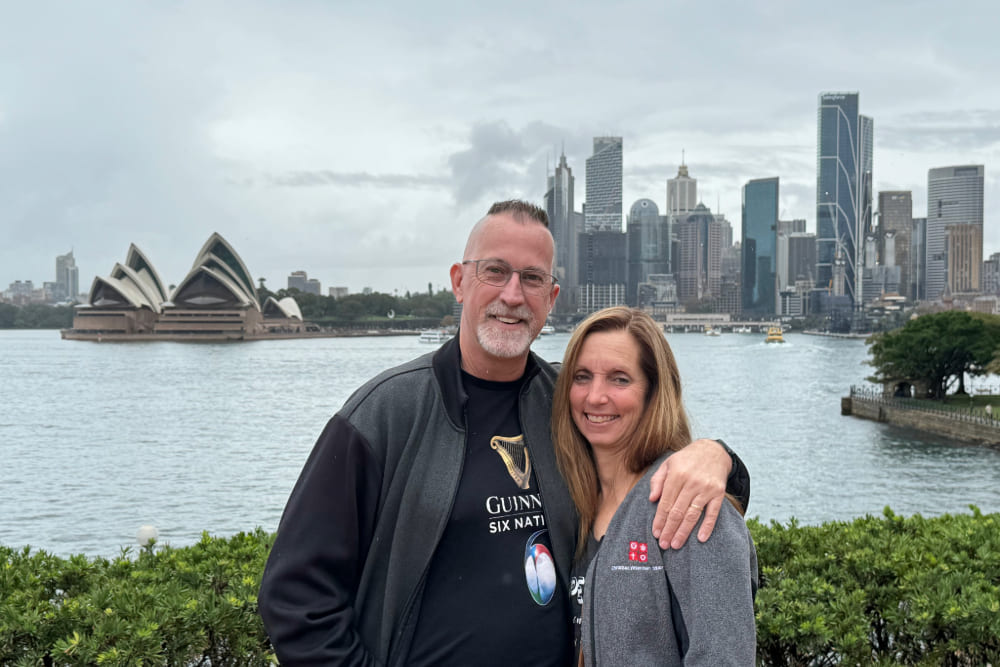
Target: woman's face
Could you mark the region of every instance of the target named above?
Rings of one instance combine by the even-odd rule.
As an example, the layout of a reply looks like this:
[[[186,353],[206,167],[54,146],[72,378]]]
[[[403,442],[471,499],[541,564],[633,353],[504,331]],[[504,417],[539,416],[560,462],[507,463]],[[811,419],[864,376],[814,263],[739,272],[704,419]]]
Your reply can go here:
[[[636,427],[644,409],[648,383],[640,367],[640,348],[632,335],[622,330],[591,333],[584,339],[575,368],[567,370],[573,373],[570,394],[570,406],[573,420],[581,433],[595,449],[616,449],[624,446]]]

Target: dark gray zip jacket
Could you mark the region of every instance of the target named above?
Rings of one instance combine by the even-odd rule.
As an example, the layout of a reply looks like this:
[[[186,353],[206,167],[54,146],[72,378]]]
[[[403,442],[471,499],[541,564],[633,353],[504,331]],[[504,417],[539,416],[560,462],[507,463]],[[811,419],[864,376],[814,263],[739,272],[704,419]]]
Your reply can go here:
[[[581,647],[586,665],[732,666],[751,667],[755,661],[756,642],[753,597],[757,580],[757,560],[752,540],[742,517],[728,501],[724,501],[711,537],[705,543],[697,542],[697,526],[682,549],[662,551],[650,532],[656,506],[648,501],[649,480],[666,455],[651,466],[620,504],[587,571],[584,593]]]
[[[285,508],[261,584],[258,609],[282,665],[405,665],[418,613],[425,575],[448,521],[461,476],[466,444],[466,395],[462,387],[458,336],[434,352],[381,374],[361,387],[328,423],[308,459]],[[566,594],[577,529],[575,510],[558,470],[550,435],[550,418],[555,369],[531,354],[519,405],[522,432],[533,463],[562,591]]]

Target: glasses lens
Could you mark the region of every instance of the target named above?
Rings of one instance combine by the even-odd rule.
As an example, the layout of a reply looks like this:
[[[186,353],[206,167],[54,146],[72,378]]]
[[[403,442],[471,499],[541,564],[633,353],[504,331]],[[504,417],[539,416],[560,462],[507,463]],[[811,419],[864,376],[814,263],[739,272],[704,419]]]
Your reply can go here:
[[[496,286],[503,286],[508,282],[512,273],[511,267],[503,262],[491,260],[477,262],[477,277],[484,282]]]
[[[546,273],[532,269],[527,269],[516,271],[508,264],[500,260],[477,260],[476,265],[476,276],[482,282],[495,286],[506,286],[514,272],[519,273],[521,289],[531,294],[543,294],[549,290],[551,283],[551,277]]]

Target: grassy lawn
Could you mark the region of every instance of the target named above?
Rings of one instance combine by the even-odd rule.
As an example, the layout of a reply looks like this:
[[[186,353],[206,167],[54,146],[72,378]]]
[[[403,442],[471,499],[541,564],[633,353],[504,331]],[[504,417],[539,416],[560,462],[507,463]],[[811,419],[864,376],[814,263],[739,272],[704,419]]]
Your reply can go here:
[[[979,395],[971,394],[969,395],[950,395],[940,402],[934,402],[943,409],[947,409],[967,411],[971,408],[982,410],[988,405],[992,406],[993,412],[1000,419],[1000,395]]]

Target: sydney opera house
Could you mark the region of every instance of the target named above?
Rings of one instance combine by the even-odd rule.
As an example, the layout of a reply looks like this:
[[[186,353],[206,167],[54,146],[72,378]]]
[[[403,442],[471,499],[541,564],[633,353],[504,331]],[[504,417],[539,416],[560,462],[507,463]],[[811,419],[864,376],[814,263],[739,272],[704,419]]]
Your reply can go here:
[[[242,259],[221,235],[214,232],[197,255],[191,270],[170,292],[145,254],[132,243],[123,264],[117,262],[109,275],[95,277],[86,303],[76,307],[72,329],[62,331],[63,338],[102,341],[147,340],[218,341],[295,337],[305,334],[306,330],[298,304],[290,297],[279,300],[269,297],[261,304],[258,299],[253,280]]]

